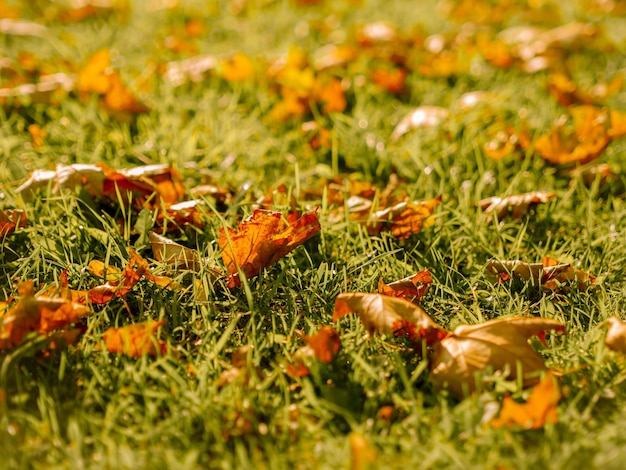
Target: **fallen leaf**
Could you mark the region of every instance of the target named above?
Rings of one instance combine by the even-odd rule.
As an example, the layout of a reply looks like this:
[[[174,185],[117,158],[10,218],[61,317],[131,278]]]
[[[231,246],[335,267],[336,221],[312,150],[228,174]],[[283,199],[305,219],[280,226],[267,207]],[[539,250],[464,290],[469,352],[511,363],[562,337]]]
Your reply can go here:
[[[152,247],[154,257],[157,261],[167,263],[175,268],[182,267],[197,272],[201,270],[200,256],[198,251],[188,248],[152,231],[147,234]]]
[[[238,52],[231,56],[223,59],[220,61],[222,77],[229,82],[241,82],[249,80],[253,78],[255,73],[255,67],[253,61],[246,55],[240,52]]]
[[[155,321],[150,319],[149,321],[125,326],[117,328],[110,328],[105,331],[103,337],[107,350],[112,353],[122,353],[128,356],[136,358],[146,355],[151,356],[164,355],[167,351],[167,343],[157,339],[157,330],[165,324],[166,320]]]
[[[280,212],[275,212],[257,209],[250,217],[240,224],[236,230],[231,228],[221,229],[218,242],[221,250],[223,260],[229,275],[227,284],[230,289],[241,285],[239,270],[248,278],[258,275],[262,269],[268,267],[318,233],[321,229],[316,213],[306,213],[300,216],[294,212],[288,214],[286,220]]]
[[[448,118],[450,114],[448,110],[444,108],[436,106],[420,106],[409,113],[400,121],[394,129],[391,135],[391,141],[397,141],[404,135],[410,131],[420,128],[438,127],[442,122]]]
[[[339,351],[341,347],[341,341],[339,336],[335,329],[329,326],[321,327],[318,332],[313,335],[304,337],[304,339],[313,351],[315,356],[320,362],[328,364]]]
[[[565,331],[563,325],[557,321],[540,318],[513,317],[494,320],[476,325],[460,325],[451,333],[438,326],[421,308],[406,300],[377,294],[357,293],[343,293],[336,298],[333,322],[352,312],[357,312],[363,324],[370,333],[377,332],[407,337],[414,342],[423,339],[432,352],[429,358],[430,379],[437,388],[447,388],[459,399],[476,389],[476,374],[490,368],[508,373],[507,378],[515,379],[519,369],[522,373],[521,378],[524,387],[534,385],[537,372],[545,369],[544,362],[528,342],[529,338],[536,335],[543,336],[547,330]]]
[[[563,325],[558,321],[542,318],[510,317],[488,321],[477,325],[460,325],[451,333],[433,345],[433,354],[430,358],[430,379],[438,389],[446,387],[457,397],[462,398],[476,389],[476,374],[488,368],[509,371],[507,378],[514,379],[518,377],[518,369],[522,374],[520,378],[525,388],[536,382],[536,372],[545,370],[543,359],[535,352],[528,341],[531,337],[549,330],[564,331]]]
[[[43,146],[44,140],[47,136],[47,134],[39,125],[35,124],[28,125],[28,131],[31,136],[33,144],[33,148],[37,149]]]
[[[561,284],[567,284],[572,282],[576,282],[580,290],[584,290],[588,286],[595,282],[595,276],[573,267],[569,264],[561,263],[549,257],[544,257],[541,263],[529,263],[518,260],[512,260],[502,261],[494,259],[488,261],[486,267],[488,271],[499,276],[501,280],[505,281],[512,277],[518,280],[529,281],[535,285],[539,285],[553,290],[559,288]]]
[[[491,197],[479,201],[479,205],[483,208],[486,215],[495,214],[497,220],[501,220],[507,216],[517,219],[523,217],[526,213],[529,207],[539,204],[548,202],[557,197],[556,193],[548,191],[536,191],[527,193],[505,197]]]
[[[379,294],[361,293],[342,293],[336,299],[332,320],[336,321],[349,313],[356,312],[364,326],[369,333],[377,332],[397,336],[407,336],[413,340],[424,338],[428,344],[434,344],[443,335],[448,334],[439,327],[422,308],[404,299]]]
[[[605,344],[609,349],[626,354],[626,323],[615,316],[613,316],[607,319],[608,327],[605,339]]]
[[[19,344],[28,333],[35,332],[46,335],[58,329],[64,328],[80,320],[91,312],[88,307],[62,298],[56,298],[45,296],[35,296],[33,282],[28,281],[18,284],[18,292],[20,299],[14,307],[5,309],[1,318],[2,322],[0,326],[0,349],[12,348]]]
[[[378,285],[378,293],[394,297],[407,297],[419,301],[425,296],[428,291],[433,280],[429,270],[425,269],[405,278],[386,284],[385,284],[381,276]]]
[[[491,420],[490,424],[495,430],[504,427],[518,427],[525,430],[539,429],[548,424],[556,424],[558,420],[557,407],[561,394],[556,380],[549,370],[542,380],[532,388],[529,397],[525,403],[518,403],[509,396],[504,397],[501,410],[499,416]]]
[[[541,135],[534,143],[534,150],[549,163],[558,165],[577,164],[584,164],[594,160],[600,156],[613,139],[623,136],[626,132],[626,114],[613,110],[586,105],[568,107],[569,116],[564,116],[555,122],[550,132]],[[565,125],[571,120],[571,128]]]

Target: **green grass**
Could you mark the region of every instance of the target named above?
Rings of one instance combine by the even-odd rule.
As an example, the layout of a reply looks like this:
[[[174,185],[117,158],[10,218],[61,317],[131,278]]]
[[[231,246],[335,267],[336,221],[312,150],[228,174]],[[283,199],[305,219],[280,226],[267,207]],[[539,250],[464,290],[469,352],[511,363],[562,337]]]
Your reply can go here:
[[[494,161],[485,156],[480,138],[495,115],[517,130],[528,124],[536,137],[565,111],[547,91],[547,71],[532,75],[480,63],[479,71],[440,79],[409,73],[407,95],[395,96],[368,84],[350,87],[346,112],[316,117],[335,136],[333,150],[311,150],[299,127],[305,118],[277,124],[267,117],[276,100],[266,81],[229,83],[215,75],[176,88],[160,81],[139,94],[152,111],[123,124],[108,115],[94,99],[83,100],[71,93],[55,104],[24,102],[0,107],[0,209],[24,208],[29,224],[0,240],[0,300],[14,296],[18,280],[34,280],[38,292],[57,285],[64,269],[73,289],[86,289],[100,283],[86,269],[94,258],[122,269],[134,248],[150,261],[155,272],[175,276],[184,288],[170,291],[143,280],[124,298],[94,308],[79,344],[43,357],[37,340],[0,354],[0,458],[6,468],[350,468],[350,433],[361,433],[378,455],[371,468],[620,468],[626,453],[626,368],[622,357],[604,348],[604,319],[622,314],[626,293],[623,270],[626,262],[625,141],[613,141],[599,161],[611,164],[617,179],[588,187],[529,152]],[[311,376],[293,380],[284,371],[289,358],[303,345],[296,330],[309,334],[330,323],[335,297],[342,292],[374,292],[380,276],[391,282],[427,268],[435,280],[421,306],[446,329],[516,314],[553,318],[566,324],[567,336],[552,338],[542,353],[548,366],[565,370],[558,423],[535,431],[495,430],[482,422],[489,404],[503,399],[500,387],[459,401],[429,385],[427,365],[390,338],[369,337],[355,315],[339,321],[342,349],[331,364],[313,364]],[[102,46],[113,51],[113,65],[132,89],[149,64],[184,58],[158,46],[191,16],[206,23],[205,35],[194,41],[199,53],[220,54],[240,50],[256,60],[274,57],[296,45],[311,53],[342,33],[350,41],[357,24],[386,20],[407,34],[421,24],[427,34],[458,30],[458,25],[438,12],[437,2],[367,1],[358,8],[343,0],[303,9],[288,1],[248,0],[246,11],[236,16],[229,8],[238,2],[188,0],[172,10],[153,10],[148,0],[133,2],[125,18],[98,17],[67,24],[49,17],[38,1],[17,2],[23,18],[46,23],[50,33],[43,38],[0,35],[2,56],[15,60],[22,51],[31,51],[46,67],[79,67]],[[318,207],[323,232],[238,289],[228,290],[221,280],[214,284],[210,269],[222,266],[217,237],[224,224],[232,226],[251,213],[254,202],[280,184],[301,194],[338,172],[385,187],[392,172],[400,175],[405,192],[418,201],[443,196],[434,224],[404,241],[384,232],[372,237],[358,223],[329,223],[332,206],[323,194],[309,203]],[[57,163],[101,163],[117,169],[153,162],[171,164],[180,172],[188,189],[207,181],[232,190],[236,199],[221,213],[208,197],[208,224],[201,229],[190,227],[169,238],[200,251],[206,263],[199,273],[171,272],[155,261],[149,245],[133,231],[139,213],[127,207],[95,201],[79,188],[55,193],[49,187],[29,201],[14,190],[34,169],[52,169]],[[546,254],[598,276],[593,290],[540,293],[530,285],[496,284],[483,267],[490,257],[538,262]],[[591,12],[580,2],[562,14],[562,23],[575,19],[594,22],[605,32],[611,47],[599,54],[596,41],[572,51],[566,63],[578,82],[591,85],[625,68],[624,17]],[[102,350],[103,330],[148,319],[168,319],[163,333],[173,352],[163,357],[134,359]],[[452,108],[463,92],[493,90],[499,97],[490,106],[454,114],[437,129],[419,129],[392,143],[389,138],[397,121],[422,103]],[[476,203],[482,198],[536,190],[556,191],[558,199],[530,210],[522,220],[487,221]],[[222,386],[218,381],[241,346],[251,346],[245,357],[248,378]],[[42,148],[34,148],[26,128],[35,122],[48,133]],[[626,89],[606,100],[609,108],[625,110]],[[367,71],[367,62],[341,72],[351,80]],[[382,406],[394,406],[390,421],[378,416]],[[301,30],[324,23],[331,33]],[[522,21],[514,15],[498,30]]]

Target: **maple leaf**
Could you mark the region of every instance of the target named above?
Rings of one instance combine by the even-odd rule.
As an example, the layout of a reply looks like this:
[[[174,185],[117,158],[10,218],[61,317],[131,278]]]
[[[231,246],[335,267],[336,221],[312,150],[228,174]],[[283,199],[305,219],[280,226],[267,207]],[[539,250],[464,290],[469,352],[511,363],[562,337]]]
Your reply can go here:
[[[534,191],[532,192],[504,197],[492,197],[481,200],[479,204],[484,210],[484,214],[495,214],[497,219],[501,220],[508,215],[515,219],[520,218],[526,214],[528,208],[535,205],[548,202],[556,197],[556,193],[547,191]]]
[[[222,258],[229,274],[227,284],[230,289],[241,285],[239,270],[248,278],[259,274],[263,268],[268,267],[318,233],[321,229],[316,213],[306,213],[300,216],[295,212],[290,213],[285,220],[280,212],[275,212],[257,209],[250,217],[240,224],[237,229],[228,228],[220,230],[218,243],[222,252]]]
[[[540,382],[532,388],[529,397],[525,403],[518,403],[509,396],[504,397],[501,410],[499,416],[490,421],[490,425],[495,429],[506,427],[519,427],[525,430],[539,429],[546,424],[556,424],[558,420],[557,409],[558,402],[562,396],[556,380],[549,370]]]
[[[405,278],[386,284],[385,284],[381,276],[378,285],[378,293],[395,297],[408,297],[418,301],[424,297],[428,291],[433,280],[429,270],[425,269]]]
[[[626,323],[615,316],[613,316],[607,319],[608,327],[605,338],[605,343],[608,348],[614,351],[617,351],[626,354]]]
[[[564,106],[569,106],[575,104],[591,104],[600,102],[618,92],[622,87],[624,78],[621,73],[616,74],[612,81],[608,83],[599,83],[595,85],[588,90],[581,90],[576,83],[573,82],[569,76],[563,73],[554,73],[548,77],[548,89],[555,97],[560,104]]]
[[[149,321],[116,328],[110,328],[105,331],[103,337],[107,350],[112,353],[122,353],[133,358],[137,358],[146,355],[151,356],[164,355],[167,351],[167,343],[157,339],[157,330],[165,324],[166,320],[155,321],[150,319]]]
[[[18,284],[18,293],[20,298],[17,304],[10,309],[5,310],[2,315],[0,329],[0,350],[14,347],[21,342],[26,335],[32,332],[37,332],[44,335],[76,322],[91,312],[89,308],[83,305],[63,299],[44,296],[35,296],[32,280]]]

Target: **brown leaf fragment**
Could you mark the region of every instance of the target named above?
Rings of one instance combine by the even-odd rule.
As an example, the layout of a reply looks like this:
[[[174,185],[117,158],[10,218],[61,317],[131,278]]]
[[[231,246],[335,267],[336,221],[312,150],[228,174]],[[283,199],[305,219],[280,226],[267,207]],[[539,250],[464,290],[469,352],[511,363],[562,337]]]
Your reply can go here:
[[[403,201],[389,207],[372,212],[369,216],[366,223],[369,235],[375,235],[387,228],[389,229],[394,236],[400,239],[405,239],[420,232],[423,227],[432,224],[431,216],[439,205],[441,201],[441,196],[425,201]]]
[[[394,297],[407,297],[419,301],[425,296],[428,291],[433,280],[429,270],[425,269],[405,278],[386,284],[385,284],[381,276],[378,285],[378,293]]]
[[[536,191],[505,197],[492,197],[481,200],[479,204],[484,210],[484,214],[495,214],[497,219],[501,220],[509,215],[515,219],[523,217],[526,213],[529,207],[539,204],[548,202],[557,197],[556,193],[547,191]]]
[[[23,210],[15,209],[10,209],[4,210],[0,209],[0,237],[6,236],[14,232],[16,228],[20,228],[25,226],[27,222],[26,215]]]
[[[231,288],[240,286],[239,269],[248,278],[258,275],[262,269],[268,267],[318,233],[321,229],[316,213],[307,213],[300,215],[296,212],[289,213],[285,219],[280,212],[275,212],[257,209],[250,217],[240,224],[236,230],[231,228],[221,229],[219,236],[219,245],[222,251],[222,258],[229,274],[227,285]]]
[[[558,402],[562,396],[555,378],[549,370],[544,377],[537,385],[532,388],[530,395],[525,403],[518,403],[509,396],[504,396],[502,407],[499,416],[490,421],[491,426],[495,429],[506,427],[520,428],[524,430],[540,429],[546,424],[556,424],[558,420],[557,409]]]
[[[508,372],[507,378],[513,379],[517,377],[518,367],[522,373],[521,379],[525,388],[536,382],[536,372],[546,369],[543,360],[533,349],[528,340],[532,337],[550,330],[564,331],[564,326],[558,321],[541,318],[511,317],[489,321],[476,325],[462,325],[433,346],[434,352],[430,359],[430,379],[438,389],[446,387],[458,398],[462,398],[476,389],[476,374],[488,368]]]
[[[110,328],[105,331],[103,337],[107,350],[112,353],[121,353],[131,357],[137,358],[146,355],[151,356],[164,355],[167,351],[167,343],[157,339],[157,330],[165,324],[166,320],[155,321],[150,319],[149,321],[125,326],[117,328]]]
[[[606,334],[605,341],[606,346],[611,350],[626,354],[626,323],[615,316],[613,316],[607,319],[608,327]]]

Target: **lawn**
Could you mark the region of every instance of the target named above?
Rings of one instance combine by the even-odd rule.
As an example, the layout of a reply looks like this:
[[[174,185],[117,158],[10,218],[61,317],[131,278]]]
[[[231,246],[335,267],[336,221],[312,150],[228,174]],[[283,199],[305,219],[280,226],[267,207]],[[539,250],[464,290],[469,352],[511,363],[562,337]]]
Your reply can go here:
[[[516,468],[621,468],[626,457],[626,325],[619,322],[626,299],[623,270],[626,263],[626,86],[626,7],[622,1],[358,0],[116,0],[43,2],[0,0],[0,456],[3,468]],[[483,328],[489,337],[469,337]]]

